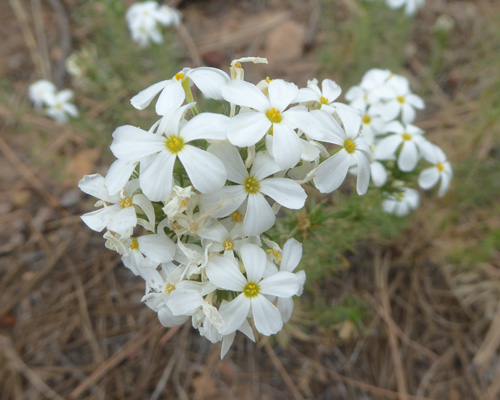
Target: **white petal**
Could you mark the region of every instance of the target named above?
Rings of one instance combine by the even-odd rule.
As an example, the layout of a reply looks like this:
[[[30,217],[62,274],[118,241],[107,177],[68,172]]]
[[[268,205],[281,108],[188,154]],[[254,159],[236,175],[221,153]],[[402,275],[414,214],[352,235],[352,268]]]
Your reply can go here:
[[[229,82],[230,80],[229,76],[223,71],[219,69],[210,67],[199,67],[191,70],[186,74],[194,83],[198,88],[206,97],[218,100],[222,99],[220,89],[223,85]]]
[[[165,88],[165,86],[172,80],[166,80],[156,83],[140,92],[131,99],[131,104],[137,109],[142,110],[146,108],[150,104],[153,99],[159,92]]]
[[[425,104],[423,100],[418,96],[413,94],[410,94],[406,96],[406,101],[414,107],[418,109],[422,109],[425,108]]]
[[[339,145],[343,145],[346,135],[346,134],[340,125],[333,116],[321,110],[315,110],[310,113],[319,121],[323,128],[322,129],[321,134],[315,135],[311,132],[305,133],[313,139],[335,144]]]
[[[166,151],[155,156],[152,160],[143,161],[140,166],[140,185],[143,192],[151,201],[165,201],[171,193],[173,182],[173,170],[176,156]]]
[[[366,153],[360,152],[356,152],[355,154],[358,161],[357,174],[358,174],[357,181],[357,191],[358,195],[362,195],[366,193],[369,185],[370,179],[370,164],[368,159],[365,154]]]
[[[204,213],[205,212],[210,212],[213,217],[218,218],[224,217],[230,214],[240,207],[240,206],[248,196],[241,185],[237,185],[235,186],[230,186],[224,187],[218,191],[211,193],[202,195],[200,198],[200,205]]]
[[[276,333],[282,329],[283,323],[281,316],[278,310],[267,298],[262,295],[258,295],[257,297],[251,299],[252,313],[256,329],[263,335],[268,336]]]
[[[91,229],[95,231],[99,232],[106,228],[108,222],[113,215],[119,210],[119,206],[115,206],[107,207],[82,215],[81,218],[86,225]]]
[[[299,286],[298,280],[296,276],[292,273],[287,271],[280,271],[263,279],[259,284],[260,288],[260,293],[267,295],[282,297],[290,297],[296,294],[298,290]]]
[[[402,142],[403,140],[400,135],[390,135],[379,142],[376,147],[374,156],[378,160],[389,160],[393,159],[395,154],[396,150]]]
[[[247,283],[247,281],[242,274],[239,269],[234,258],[229,256],[214,256],[207,264],[205,268],[207,276],[211,283],[219,288],[232,291],[241,292]]]
[[[340,96],[340,95],[342,91],[341,87],[335,82],[332,80],[328,79],[324,79],[322,82],[322,88],[323,96],[328,99],[328,102],[331,103]]]
[[[217,156],[206,151],[189,145],[185,145],[184,149],[177,154],[185,169],[191,182],[196,189],[203,193],[209,193],[220,189],[226,181],[226,170],[223,163]]]
[[[350,163],[350,158],[347,152],[343,148],[341,150],[325,161],[318,166],[314,180],[313,180],[316,187],[321,193],[329,193],[337,189],[344,181],[348,171]]]
[[[117,128],[113,133],[113,141],[110,148],[113,153],[117,158],[125,161],[134,162],[165,149],[165,138],[162,136],[149,133],[139,128],[128,125]]]
[[[167,306],[162,306],[158,311],[158,318],[161,324],[165,327],[169,328],[177,326],[182,324],[186,321],[187,321],[189,317],[187,316],[174,316],[171,311]]]
[[[258,152],[251,169],[250,174],[254,176],[259,181],[281,170],[281,169],[277,164],[275,160],[266,152]]]
[[[281,315],[282,319],[284,323],[288,322],[293,312],[294,304],[293,300],[290,296],[290,298],[278,298],[277,305],[277,307]]]
[[[105,180],[105,184],[110,194],[113,195],[119,193],[123,189],[125,185],[128,181],[132,174],[136,166],[136,163],[132,162],[123,161],[119,159],[112,163],[106,175]]]
[[[259,282],[263,275],[266,265],[267,257],[263,249],[256,245],[248,243],[243,243],[240,249],[241,258],[245,267],[247,275],[247,280],[250,282]]]
[[[313,101],[317,102],[319,101],[317,93],[314,90],[310,88],[300,88],[294,102],[299,103]]]
[[[272,108],[275,108],[281,111],[283,111],[294,101],[297,96],[298,92],[298,87],[294,83],[286,82],[281,79],[273,79],[269,84],[268,88],[269,98],[269,102]]]
[[[211,145],[208,149],[209,152],[215,154],[223,163],[226,169],[227,175],[227,179],[235,183],[243,184],[245,179],[247,175],[247,171],[239,153],[236,147],[228,143],[218,143]]]
[[[295,107],[288,110],[283,113],[284,120],[288,123],[304,132],[309,138],[317,140],[322,140],[326,133],[325,134],[326,129],[318,118],[315,117],[315,114],[299,108],[300,107]]]
[[[426,169],[421,172],[418,179],[418,183],[421,188],[425,190],[429,189],[436,185],[439,179],[439,172],[437,168],[436,167],[432,167]]]
[[[276,162],[281,169],[293,168],[300,160],[302,149],[298,136],[292,128],[284,124],[273,124],[273,156]]]
[[[139,247],[140,252],[141,252],[153,261],[159,263],[168,262],[172,260],[174,256],[176,249],[176,245],[169,237],[164,234],[154,234],[150,235],[146,235],[138,237],[137,240]]]
[[[131,229],[137,225],[137,218],[136,213],[134,207],[126,207],[116,213],[112,217],[109,221],[107,227],[110,231],[118,233],[122,236],[126,236],[130,233]]]
[[[101,200],[108,201],[112,198],[111,197],[105,184],[105,178],[98,174],[93,174],[91,175],[86,175],[79,181],[78,186],[83,192],[88,194]]]
[[[187,315],[192,315],[197,309],[203,305],[204,301],[200,293],[194,290],[174,289],[168,296],[165,302],[168,307],[171,311],[174,316]]]
[[[223,98],[229,102],[238,105],[252,108],[261,112],[264,112],[271,107],[269,101],[265,95],[254,85],[245,81],[239,80],[234,80],[223,86],[222,86],[220,90]]]
[[[184,101],[185,97],[185,93],[181,81],[170,80],[162,91],[160,95],[156,104],[155,110],[158,115],[164,115],[169,114],[180,107]]]
[[[379,111],[380,115],[383,119],[387,121],[391,121],[395,119],[398,115],[401,109],[399,102],[396,99],[395,101],[391,101],[388,103],[384,105],[380,106]]]
[[[418,161],[418,152],[415,143],[412,141],[404,141],[401,151],[398,158],[398,166],[402,171],[407,172],[411,171],[415,168]]]
[[[229,141],[234,145],[241,147],[250,146],[257,143],[267,132],[271,128],[272,124],[262,113],[251,111],[245,113],[241,113],[232,118],[231,119],[228,124],[228,129],[227,136]]]
[[[303,249],[302,244],[295,239],[291,238],[285,244],[283,248],[282,259],[280,267],[280,271],[286,271],[293,272],[298,265],[302,257]]]
[[[406,103],[402,105],[402,121],[405,123],[411,123],[415,120],[416,114],[416,112],[414,108],[410,105]]]
[[[247,211],[244,217],[243,226],[243,232],[248,236],[252,236],[260,234],[268,230],[274,225],[275,219],[275,215],[267,201],[262,194],[258,193],[249,195],[248,200]]]
[[[307,195],[301,185],[291,179],[283,178],[269,178],[260,182],[260,191],[269,196],[278,203],[287,208],[294,209],[299,209],[304,206]]]
[[[153,232],[155,225],[155,215],[153,206],[150,200],[144,195],[139,193],[139,194],[134,195],[132,199],[134,204],[140,207],[145,213],[149,223],[148,226],[143,226],[147,229]]]
[[[371,171],[371,178],[373,182],[376,187],[380,187],[384,185],[387,180],[387,172],[384,166],[379,162],[374,162],[370,165]]]
[[[242,293],[233,300],[220,306],[219,313],[225,323],[227,327],[221,334],[226,335],[231,333],[235,331],[242,325],[246,318],[250,309],[251,304],[249,299]]]
[[[230,119],[226,115],[211,113],[201,113],[193,118],[182,128],[181,133],[186,142],[199,139],[218,140],[223,140],[227,139],[227,126]]]
[[[360,116],[353,110],[345,108],[337,109],[337,112],[343,124],[346,135],[350,138],[353,138],[357,136],[360,130],[362,121]]]

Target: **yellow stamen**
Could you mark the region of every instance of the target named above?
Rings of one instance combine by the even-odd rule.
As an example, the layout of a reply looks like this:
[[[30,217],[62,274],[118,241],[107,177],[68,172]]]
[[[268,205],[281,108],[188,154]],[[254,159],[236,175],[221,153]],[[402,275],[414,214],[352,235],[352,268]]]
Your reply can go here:
[[[265,114],[268,119],[273,123],[279,123],[281,122],[283,118],[281,115],[280,111],[275,109],[276,108],[272,108],[268,110],[267,110]]]
[[[443,172],[444,170],[444,165],[440,162],[439,161],[436,165],[437,168],[439,172]]]
[[[182,73],[178,73],[175,75],[175,79],[178,81],[183,80],[185,77],[186,76]]]
[[[120,205],[124,208],[131,207],[133,203],[131,198],[120,199]]]
[[[180,202],[179,207],[180,208],[184,207],[185,206],[189,203],[189,199],[187,198],[186,198]]]
[[[329,102],[328,98],[326,98],[322,96],[320,98],[320,103],[323,104],[328,104]]]
[[[175,290],[175,285],[169,284],[168,283],[165,287],[165,291],[167,295],[168,294],[174,290]]]
[[[231,216],[232,221],[236,222],[240,222],[243,221],[244,218],[242,214],[237,211],[234,211]]]
[[[402,193],[398,193],[396,194],[395,195],[396,199],[400,201],[403,200],[404,196]]]
[[[265,79],[268,84],[273,80],[269,78],[271,77],[266,77],[266,79]]]
[[[348,139],[344,141],[344,148],[349,154],[353,154],[355,152],[356,146],[356,145],[352,140]]]
[[[240,62],[236,62],[234,65],[234,67],[238,68],[242,68],[242,66]]]
[[[260,288],[258,284],[254,282],[248,282],[243,289],[243,292],[245,296],[249,298],[256,297],[257,297],[260,291]]]
[[[282,262],[282,258],[281,255],[279,251],[274,249],[270,249],[266,250],[267,255],[268,254],[271,254],[275,256],[278,261]]]
[[[405,99],[404,96],[398,96],[397,99],[397,101],[401,103],[401,104],[405,103]]]
[[[167,138],[165,144],[167,148],[171,153],[176,154],[180,152],[184,147],[184,140],[182,137],[173,135]]]
[[[367,125],[371,123],[371,117],[369,115],[365,114],[362,118],[362,120],[363,124]]]
[[[139,248],[138,242],[136,238],[132,238],[132,243],[130,247],[131,250],[134,250]]]
[[[252,176],[250,176],[245,179],[244,184],[244,190],[249,194],[255,194],[259,192],[260,186],[259,182]]]
[[[224,250],[228,251],[233,250],[234,244],[231,239],[226,239],[223,244]]]
[[[402,134],[402,136],[403,140],[408,141],[412,139],[412,138],[411,134],[410,134],[406,132]]]

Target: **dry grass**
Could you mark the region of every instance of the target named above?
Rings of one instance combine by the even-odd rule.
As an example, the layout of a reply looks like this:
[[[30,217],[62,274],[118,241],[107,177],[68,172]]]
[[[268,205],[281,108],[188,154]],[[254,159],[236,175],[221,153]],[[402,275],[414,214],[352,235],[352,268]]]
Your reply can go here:
[[[218,346],[209,344],[187,325],[171,329],[162,328],[154,314],[139,302],[145,286],[122,267],[118,256],[104,249],[102,238],[82,225],[79,216],[90,209],[89,200],[81,198],[74,185],[80,174],[93,172],[100,165],[87,144],[91,133],[68,126],[60,126],[29,110],[25,97],[28,81],[58,65],[58,31],[68,24],[67,15],[57,8],[62,4],[66,10],[76,5],[74,1],[44,3],[12,0],[0,19],[2,32],[16,32],[0,45],[0,57],[7,61],[4,72],[12,86],[8,96],[2,95],[0,105],[0,254],[0,399],[6,399],[277,399],[417,399],[500,399],[500,255],[494,243],[484,255],[485,244],[500,228],[498,199],[488,202],[487,197],[498,190],[473,184],[498,166],[498,108],[490,110],[494,118],[485,117],[481,94],[499,81],[495,68],[467,55],[483,43],[484,35],[497,35],[491,16],[500,15],[499,3],[485,0],[456,2],[428,1],[429,7],[420,14],[418,30],[423,36],[413,37],[412,44],[421,49],[408,58],[409,69],[426,83],[428,109],[420,125],[446,150],[459,172],[452,194],[442,200],[429,199],[412,219],[412,227],[393,240],[374,239],[357,245],[357,254],[345,254],[350,268],[315,285],[318,297],[326,297],[333,308],[351,293],[365,300],[371,312],[364,330],[347,321],[334,327],[314,324],[311,310],[299,306],[290,324],[277,337],[254,344],[238,338],[230,355],[220,362]],[[292,1],[244,2],[238,7],[222,7],[216,0],[203,2],[205,13],[191,3],[185,8],[187,41],[193,40],[186,62],[200,58],[209,64],[227,66],[229,58],[247,51],[264,51],[270,21],[288,13],[304,28],[313,50],[323,38],[318,31],[318,2],[304,4]],[[424,62],[429,33],[438,13],[450,14],[459,24],[439,77],[432,77]],[[317,62],[313,51],[283,70],[286,77],[304,82],[307,73]],[[261,19],[258,33],[252,37],[223,35],[248,16],[257,20],[270,10],[267,19]],[[88,114],[97,119],[106,109],[106,104],[88,99]],[[201,30],[210,28],[214,43],[200,41]],[[342,0],[338,9],[355,10],[355,1]],[[452,255],[463,256],[472,263],[465,269]],[[230,16],[235,19],[217,30],[218,24]],[[54,170],[73,167],[66,175]]]

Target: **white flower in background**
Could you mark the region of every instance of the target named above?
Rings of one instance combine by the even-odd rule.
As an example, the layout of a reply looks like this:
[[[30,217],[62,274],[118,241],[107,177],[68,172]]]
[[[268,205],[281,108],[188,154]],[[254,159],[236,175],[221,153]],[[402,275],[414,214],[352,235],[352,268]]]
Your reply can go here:
[[[216,218],[224,217],[231,214],[239,208],[246,199],[247,207],[243,222],[243,233],[248,236],[258,235],[272,227],[275,222],[275,214],[264,196],[268,196],[284,207],[292,209],[299,209],[303,207],[307,196],[303,188],[293,180],[285,178],[268,178],[281,170],[274,160],[265,152],[258,152],[249,173],[246,168],[236,148],[229,144],[222,143],[210,146],[209,151],[215,154],[223,161],[227,171],[227,179],[236,185],[226,186],[216,192],[202,196],[200,202],[204,209],[212,209],[219,206],[211,215]]]
[[[374,109],[373,107],[369,107],[361,116],[362,126],[362,133],[364,138],[368,145],[372,145],[375,143],[376,137],[384,133],[385,129],[386,121],[385,121],[373,111]]]
[[[376,111],[387,121],[391,121],[397,118],[401,114],[402,123],[411,123],[415,120],[416,114],[415,109],[425,109],[425,104],[421,98],[411,92],[408,79],[402,76],[394,75],[388,79],[386,86],[393,91],[392,97],[383,104],[376,105]]]
[[[277,272],[262,279],[267,261],[266,253],[260,248],[251,244],[246,244],[241,247],[241,258],[246,274],[246,278],[241,272],[235,259],[225,256],[215,257],[210,260],[206,267],[206,273],[209,280],[219,288],[240,293],[235,299],[221,306],[219,312],[227,327],[221,334],[228,334],[233,332],[241,326],[247,317],[251,313],[257,330],[262,334],[267,336],[278,332],[283,327],[283,321],[279,311],[266,296],[291,297],[297,293],[299,285],[297,277],[293,273],[286,271]]]
[[[341,87],[335,82],[329,79],[324,79],[322,82],[322,89],[319,88],[317,79],[307,81],[307,88],[300,89],[294,102],[300,103],[309,102],[314,102],[317,108],[327,112],[332,113],[336,110],[335,101],[340,95],[342,91]]]
[[[334,144],[341,146],[341,149],[336,152],[329,158],[321,163],[317,168],[313,181],[317,189],[323,193],[329,193],[337,189],[344,181],[350,168],[357,165],[357,193],[361,195],[367,192],[370,179],[370,151],[369,147],[360,134],[361,122],[361,118],[354,112],[344,109],[337,111],[343,125],[343,129],[332,116],[320,110],[315,112],[315,116],[322,121],[324,126],[328,129],[326,134],[322,141]]]
[[[387,177],[388,177],[386,168],[385,167],[381,162],[377,161],[373,158],[370,164],[370,173],[371,179],[375,186],[378,187],[382,187],[387,181]]]
[[[174,26],[178,27],[180,24],[182,18],[182,14],[178,10],[173,8],[166,5],[161,5],[158,9],[156,16],[157,21],[164,26]]]
[[[392,95],[392,90],[387,88],[385,84],[391,75],[391,71],[379,69],[371,69],[365,73],[360,84],[349,89],[345,96],[346,100],[350,102],[350,105],[354,108],[364,111],[370,106],[379,102],[383,99],[388,98]]]
[[[409,188],[401,188],[400,192],[393,194],[387,194],[385,199],[382,203],[382,207],[385,212],[389,214],[393,214],[399,217],[402,217],[408,215],[410,211],[416,209],[419,204],[419,194],[416,190]]]
[[[129,125],[117,128],[113,134],[114,139],[110,148],[114,155],[120,160],[140,163],[140,173],[139,178],[141,189],[150,200],[157,201],[167,200],[173,186],[173,171],[175,162],[178,157],[184,167],[194,188],[203,193],[212,192],[222,187],[226,180],[226,172],[223,164],[215,155],[188,144],[190,141],[201,139],[224,140],[226,136],[226,123],[229,118],[221,114],[203,113],[198,115],[182,125],[181,120],[187,109],[193,107],[194,102],[176,110],[173,114],[163,117],[159,125],[157,133],[151,133]]]
[[[258,142],[268,133],[272,133],[272,155],[281,169],[294,167],[299,162],[302,152],[302,145],[294,128],[299,128],[307,134],[314,130],[318,124],[304,108],[296,107],[286,110],[290,104],[294,103],[298,93],[298,87],[294,84],[277,79],[270,81],[268,88],[269,97],[263,94],[255,85],[239,80],[233,80],[221,88],[221,93],[225,100],[237,105],[251,108],[246,112],[242,112],[231,119],[228,125],[228,138],[231,143],[240,147],[252,146]]]
[[[186,68],[176,74],[173,78],[156,83],[140,92],[131,99],[131,104],[137,109],[141,110],[146,108],[158,93],[160,93],[156,105],[156,111],[158,115],[164,115],[173,111],[181,106],[185,100],[186,96],[183,84],[191,86],[193,83],[206,97],[218,100],[221,100],[220,87],[231,80],[225,71],[219,69],[208,67],[199,67],[194,69]]]
[[[442,198],[448,189],[451,180],[453,176],[453,172],[450,164],[447,160],[447,158],[443,151],[437,146],[428,142],[426,145],[426,150],[423,154],[426,160],[433,165],[429,168],[426,168],[420,173],[418,181],[420,187],[425,190],[432,188],[440,181],[440,186],[438,192],[438,196]]]
[[[415,14],[419,8],[423,7],[425,0],[386,0],[387,5],[391,8],[394,9],[398,9],[404,6],[405,8],[405,14],[409,16]]]
[[[69,120],[69,116],[77,118],[79,115],[78,111],[75,105],[69,102],[73,97],[73,90],[65,89],[58,92],[50,93],[46,96],[45,100],[46,110],[46,114],[52,118],[59,123],[67,123]]]
[[[81,217],[87,226],[94,230],[99,232],[106,228],[111,231],[119,234],[124,237],[130,236],[134,227],[139,224],[151,231],[154,231],[155,216],[152,204],[143,194],[137,192],[138,188],[138,184],[137,180],[130,181],[125,187],[120,194],[110,195],[105,185],[104,177],[99,174],[85,175],[79,182],[78,187],[84,192],[101,200],[96,203],[96,206],[104,206],[101,209],[85,214]],[[147,215],[148,221],[137,218],[137,208]]]
[[[43,105],[47,105],[47,100],[48,96],[52,96],[55,94],[57,89],[53,83],[47,80],[38,80],[29,86],[29,95],[30,99],[34,104],[35,108],[39,108],[43,106]]]
[[[392,133],[378,142],[375,151],[375,158],[378,160],[390,160],[394,158],[398,149],[400,149],[397,159],[397,163],[400,170],[404,172],[409,172],[414,170],[420,158],[421,153],[424,152],[424,146],[427,141],[423,135],[424,131],[417,127],[409,124],[404,125],[397,121],[393,121],[386,126],[385,130]]]

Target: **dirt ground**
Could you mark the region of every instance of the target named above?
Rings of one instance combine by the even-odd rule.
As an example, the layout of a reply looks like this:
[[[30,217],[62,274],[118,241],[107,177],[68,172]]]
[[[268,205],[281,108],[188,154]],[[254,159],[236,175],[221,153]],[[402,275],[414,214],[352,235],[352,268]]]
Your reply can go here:
[[[68,45],[60,33],[73,28],[72,47],[78,47],[78,38],[86,35],[85,26],[75,26],[72,10],[78,8],[78,0],[52,1],[4,0],[0,6],[0,73],[10,82],[0,97],[0,324],[0,399],[307,399],[500,400],[500,252],[495,247],[467,269],[457,269],[448,255],[485,241],[482,231],[497,232],[500,228],[499,206],[476,195],[466,208],[467,196],[430,201],[411,218],[411,227],[392,240],[370,240],[356,245],[357,253],[347,255],[351,268],[327,279],[321,287],[333,307],[354,292],[371,308],[365,329],[359,330],[348,321],[332,327],[314,324],[311,312],[297,303],[293,319],[277,338],[262,340],[256,344],[238,337],[226,359],[219,360],[219,347],[200,337],[188,324],[172,329],[162,328],[155,314],[140,302],[145,284],[122,266],[119,256],[104,248],[101,234],[88,230],[79,217],[92,208],[91,200],[81,194],[75,184],[82,175],[104,169],[109,165],[87,141],[88,133],[71,126],[57,124],[30,109],[26,91],[38,70],[36,47],[22,23],[41,4],[55,80],[68,82],[62,66]],[[207,65],[226,68],[233,58],[251,54],[269,57],[270,63],[257,74],[277,75],[302,85],[323,68],[317,54],[327,41],[321,20],[326,1],[258,0],[230,1],[202,0],[176,2],[183,12],[185,24],[180,33],[183,65]],[[428,105],[419,126],[436,133],[433,138],[457,165],[474,153],[478,159],[455,185],[470,185],[484,171],[498,168],[498,123],[480,127],[478,132],[468,132],[480,105],[478,92],[498,81],[498,70],[485,68],[485,74],[467,76],[452,67],[429,90],[425,99]],[[428,51],[420,34],[443,13],[456,19],[458,32],[452,45],[458,49],[484,28],[483,22],[500,9],[496,1],[459,1],[427,0],[428,7],[419,14],[407,69],[420,78],[424,76],[418,53]],[[339,15],[357,12],[355,0],[335,1]],[[89,115],[99,118],[107,106],[88,100]],[[260,78],[251,67],[246,78],[251,81]],[[469,61],[451,57],[456,66]],[[451,214],[454,207],[467,213]],[[491,112],[500,115],[500,103]]]

